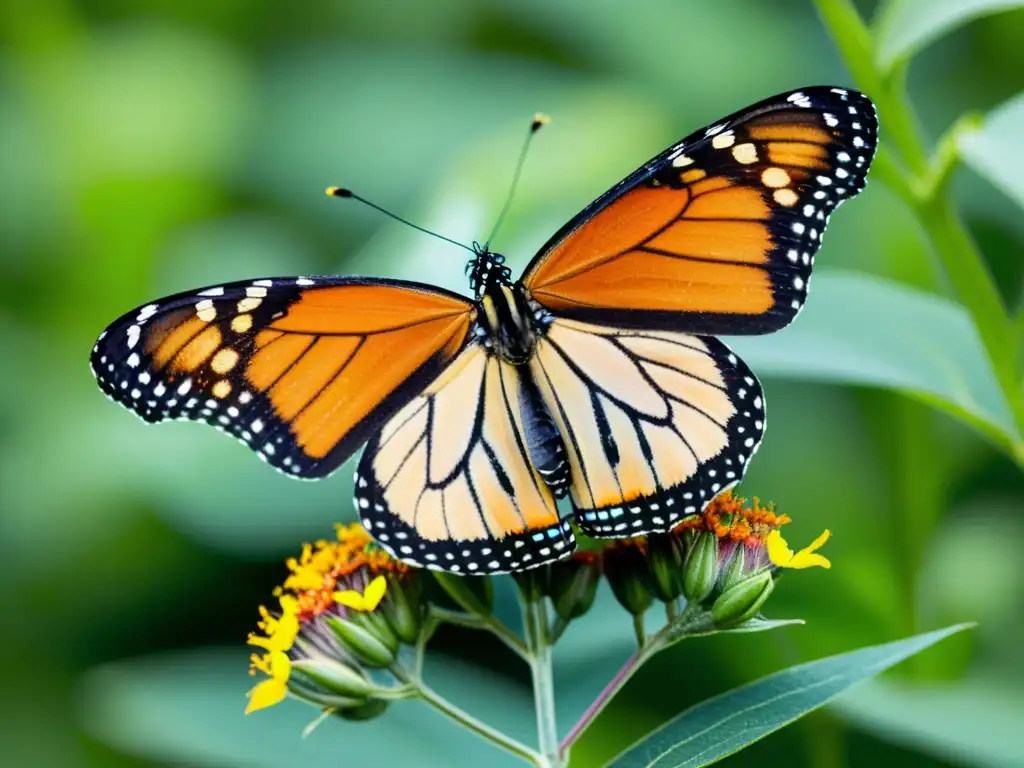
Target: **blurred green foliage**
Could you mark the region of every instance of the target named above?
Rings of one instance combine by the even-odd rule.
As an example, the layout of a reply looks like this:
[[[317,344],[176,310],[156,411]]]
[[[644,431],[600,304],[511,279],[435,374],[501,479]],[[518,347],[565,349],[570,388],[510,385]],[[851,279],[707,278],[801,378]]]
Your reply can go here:
[[[253,744],[244,764],[278,766],[309,758],[357,766],[387,743],[396,764],[446,764],[479,748],[469,737],[426,720],[412,703],[367,726],[332,725],[299,742],[308,713],[289,703],[271,715],[244,719],[245,635],[283,570],[279,559],[351,515],[349,470],[318,484],[295,483],[272,472],[238,445],[191,423],[149,428],[102,399],[88,372],[87,351],[106,322],[150,298],[204,284],[264,275],[333,272],[404,276],[464,290],[460,252],[320,193],[338,182],[456,239],[485,235],[501,201],[527,119],[540,109],[554,118],[535,144],[512,215],[497,245],[520,269],[551,231],[618,179],[678,137],[763,96],[812,83],[853,84],[811,4],[805,2],[614,0],[402,0],[284,4],[235,0],[36,0],[0,8],[0,432],[0,654],[4,765],[239,765],[233,744]],[[730,759],[735,766],[785,760],[791,765],[1024,765],[1016,724],[1024,721],[1024,667],[1017,640],[1024,629],[1024,559],[1019,557],[1024,486],[1010,447],[1020,441],[1012,409],[962,303],[905,200],[877,180],[831,224],[808,310],[790,330],[737,345],[765,382],[772,426],[743,487],[794,516],[794,541],[831,527],[833,569],[782,581],[772,600],[772,615],[804,617],[808,625],[757,635],[686,641],[647,666],[579,744],[573,764],[598,764],[688,705],[786,665],[964,619],[981,625],[909,662],[881,688],[869,688]],[[955,198],[1011,312],[1018,319],[1024,278],[1024,217],[1020,216],[1024,14],[1017,3],[943,0],[947,21],[917,23],[923,3],[897,0],[881,10],[879,62],[916,52],[907,83],[926,136],[936,139],[963,113],[997,111],[959,144],[968,167],[955,173]],[[527,740],[532,725],[525,671],[510,664],[498,646],[454,629],[439,636],[439,648],[464,660],[438,663],[435,678],[466,706]],[[631,629],[603,589],[594,612],[569,631],[556,650],[560,714],[573,721],[628,654]],[[974,722],[992,729],[980,749]],[[1004,355],[1019,359],[1019,332]]]

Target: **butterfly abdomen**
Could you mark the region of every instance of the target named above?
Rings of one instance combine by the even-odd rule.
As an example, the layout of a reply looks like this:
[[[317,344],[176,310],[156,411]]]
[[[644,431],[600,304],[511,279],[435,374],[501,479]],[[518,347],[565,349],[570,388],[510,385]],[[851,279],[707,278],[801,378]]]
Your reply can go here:
[[[528,374],[521,377],[519,400],[524,422],[523,428],[527,451],[531,461],[556,498],[561,498],[567,493],[570,479],[570,468],[566,450],[552,417],[544,405],[536,385]]]

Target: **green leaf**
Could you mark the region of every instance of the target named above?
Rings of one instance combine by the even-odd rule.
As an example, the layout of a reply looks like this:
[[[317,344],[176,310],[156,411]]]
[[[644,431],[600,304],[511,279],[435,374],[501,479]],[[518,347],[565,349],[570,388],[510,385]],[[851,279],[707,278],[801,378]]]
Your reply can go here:
[[[701,703],[680,715],[617,758],[612,764],[618,768],[696,768],[715,762],[757,741],[828,702],[854,684],[881,672],[952,634],[966,629],[969,625],[957,625],[886,644],[865,648],[793,667]]]
[[[912,686],[888,680],[868,681],[837,701],[832,707],[844,720],[889,742],[913,748],[949,763],[992,768],[1023,765],[1020,730],[1024,719],[1024,695],[1008,687],[1005,681],[976,679],[961,682]]]
[[[888,69],[897,59],[911,55],[940,36],[978,17],[1024,6],[1020,0],[891,0],[880,12],[875,23],[877,43],[876,60],[881,69]]]
[[[815,277],[811,297],[800,317],[786,330],[763,337],[734,338],[728,342],[758,374],[839,383],[885,387],[913,395],[972,424],[1007,447],[1019,440],[1012,416],[972,322],[962,308],[946,299],[877,278],[838,271],[827,271]]]
[[[979,130],[962,132],[958,137],[958,148],[961,156],[968,165],[1018,204],[1024,208],[1024,145],[1019,138],[1024,135],[1024,92],[1003,104],[989,114]]]
[[[458,727],[418,701],[394,701],[382,718],[366,723],[352,723],[330,718],[303,740],[301,731],[320,713],[314,708],[291,699],[269,710],[244,716],[245,693],[256,681],[247,675],[245,654],[243,650],[205,649],[159,655],[102,666],[87,674],[79,696],[79,715],[87,731],[103,742],[134,755],[164,763],[196,765],[240,765],[271,768],[299,765],[420,765],[427,754],[431,764],[471,767],[486,764],[514,768],[522,763]],[[467,709],[483,718],[513,716],[517,700],[522,699],[529,714],[529,695],[501,678],[442,657],[430,657],[427,678],[438,677],[438,689],[447,694],[441,682],[468,677],[474,681],[475,700],[464,703]],[[532,718],[517,718],[513,736],[532,729]],[[492,725],[503,727],[503,721],[491,718]]]

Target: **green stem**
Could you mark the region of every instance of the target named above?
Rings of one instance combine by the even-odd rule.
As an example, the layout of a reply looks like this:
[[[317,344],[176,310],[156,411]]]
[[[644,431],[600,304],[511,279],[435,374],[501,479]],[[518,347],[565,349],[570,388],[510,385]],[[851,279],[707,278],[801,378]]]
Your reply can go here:
[[[564,764],[559,746],[556,716],[553,677],[552,648],[546,601],[542,598],[535,600],[527,600],[524,594],[522,598],[525,625],[537,723],[539,751],[544,768],[561,768]]]
[[[532,749],[472,716],[443,697],[421,681],[417,679],[414,683],[418,689],[420,698],[451,719],[486,740],[510,753],[517,755],[535,766],[542,768],[547,765],[542,757]]]
[[[646,635],[644,618],[644,614],[637,614],[633,616],[633,625],[638,649],[642,649],[646,642]]]
[[[529,661],[527,647],[517,635],[503,623],[494,616],[487,617],[450,610],[442,608],[431,607],[431,616],[437,621],[472,629],[489,631],[497,637],[511,650],[524,660]]]
[[[930,160],[910,107],[904,84],[907,61],[900,61],[885,73],[878,68],[871,33],[850,0],[815,0],[815,5],[858,86],[875,100],[882,123],[885,139],[896,151],[884,157],[884,178],[908,204],[920,223],[960,302],[971,315],[1003,393],[1013,412],[1018,432],[1024,434],[1024,398],[1020,396],[1014,328],[993,278],[982,256],[949,198],[947,181],[956,163],[956,138],[959,133],[973,127],[974,116],[965,116],[946,135],[935,158]],[[1024,453],[1020,434],[1015,437],[1012,451],[1019,464]],[[896,163],[902,166],[909,180],[892,183]]]

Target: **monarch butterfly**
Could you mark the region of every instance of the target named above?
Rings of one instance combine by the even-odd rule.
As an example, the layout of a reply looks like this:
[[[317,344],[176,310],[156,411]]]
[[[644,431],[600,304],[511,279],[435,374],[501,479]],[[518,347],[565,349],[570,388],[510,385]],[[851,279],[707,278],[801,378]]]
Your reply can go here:
[[[467,269],[473,300],[437,287],[404,281],[353,277],[280,277],[231,283],[170,296],[127,313],[102,332],[90,360],[102,392],[151,423],[173,418],[203,421],[237,437],[271,465],[297,478],[326,477],[366,442],[355,476],[355,502],[363,524],[381,546],[407,563],[455,572],[484,574],[524,570],[566,556],[576,547],[571,519],[589,537],[624,537],[667,531],[740,480],[765,431],[765,400],[757,377],[715,335],[772,333],[792,322],[806,300],[813,261],[832,210],[861,190],[874,152],[878,125],[872,101],[856,91],[820,85],[769,98],[682,139],[614,186],[556,232],[514,283],[502,256],[476,243]],[[570,495],[573,514],[560,518],[555,500]]]

